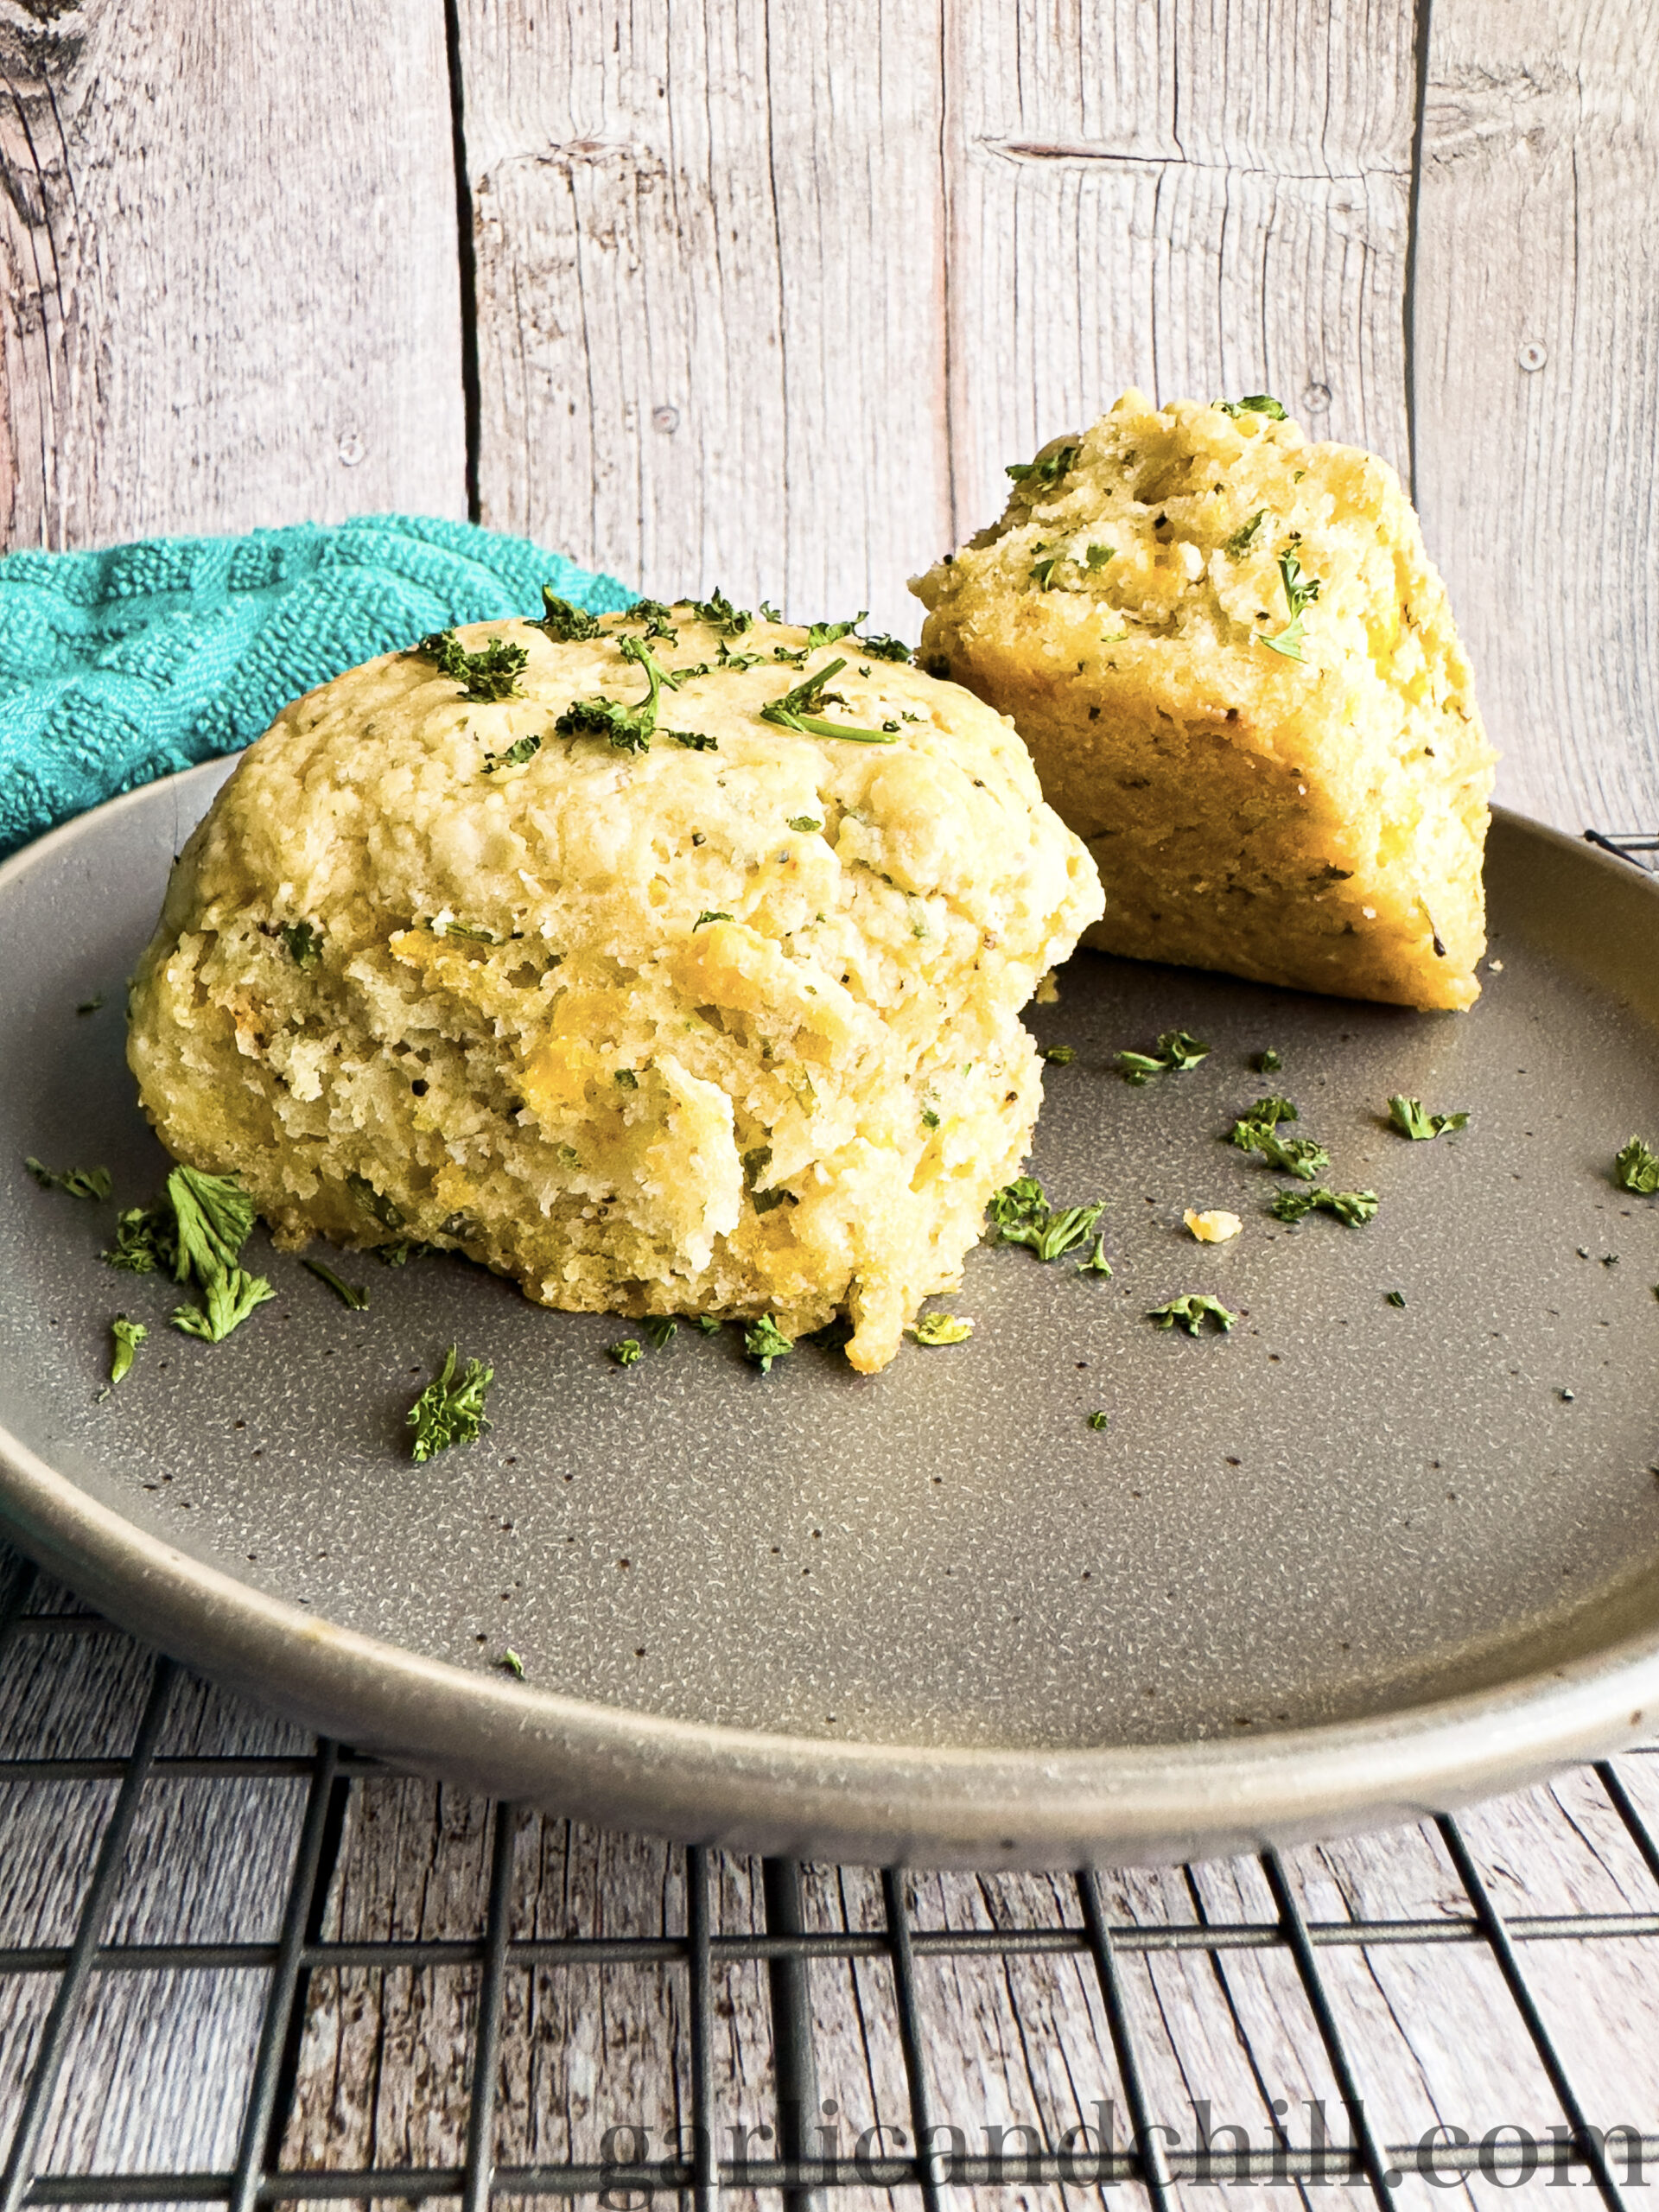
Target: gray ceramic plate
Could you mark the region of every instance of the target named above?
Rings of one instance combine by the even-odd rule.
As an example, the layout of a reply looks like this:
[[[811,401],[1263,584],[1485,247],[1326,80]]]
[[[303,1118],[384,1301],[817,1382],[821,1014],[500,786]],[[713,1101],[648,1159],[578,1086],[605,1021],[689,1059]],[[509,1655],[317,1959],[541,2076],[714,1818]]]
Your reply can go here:
[[[1077,1058],[1051,1071],[1035,1164],[1060,1200],[1106,1197],[1110,1281],[1007,1247],[974,1253],[956,1306],[979,1324],[967,1345],[905,1353],[878,1379],[804,1347],[764,1376],[744,1363],[734,1332],[679,1337],[626,1372],[605,1356],[621,1323],[548,1314],[461,1261],[337,1262],[373,1300],[363,1316],[256,1239],[281,1295],[221,1348],[167,1328],[171,1287],[100,1265],[114,1211],[37,1190],[20,1160],[110,1166],[122,1202],[149,1198],[164,1170],[123,1062],[122,984],[156,912],[168,860],[226,773],[218,764],[118,801],[39,843],[0,871],[0,1486],[16,1541],[126,1624],[211,1673],[365,1747],[597,1820],[798,1853],[985,1864],[1198,1855],[1443,1806],[1645,1732],[1659,1683],[1659,1217],[1611,1183],[1611,1156],[1635,1128],[1659,1136],[1659,887],[1564,837],[1501,817],[1491,841],[1493,973],[1473,1014],[1426,1017],[1083,954],[1034,1025]],[[1262,1088],[1285,1089],[1333,1154],[1338,1185],[1381,1192],[1373,1224],[1281,1226],[1267,1212],[1277,1180],[1219,1138]],[[451,1340],[496,1366],[487,1438],[415,1468],[403,1414]],[[1109,1072],[1111,1053],[1179,1024],[1213,1046],[1199,1070],[1135,1090]],[[1241,1317],[1230,1338],[1160,1332],[1145,1309],[1192,1289],[1215,1290]],[[1383,1125],[1388,1095],[1473,1112],[1465,1134],[1412,1145]],[[151,1327],[134,1374],[101,1400],[110,1315],[122,1306]],[[1233,1245],[1200,1249],[1180,1227],[1186,1205],[1231,1206],[1247,1224]],[[1284,1071],[1264,1084],[1249,1060],[1271,1046]],[[508,1644],[524,1658],[524,1684],[492,1664]]]

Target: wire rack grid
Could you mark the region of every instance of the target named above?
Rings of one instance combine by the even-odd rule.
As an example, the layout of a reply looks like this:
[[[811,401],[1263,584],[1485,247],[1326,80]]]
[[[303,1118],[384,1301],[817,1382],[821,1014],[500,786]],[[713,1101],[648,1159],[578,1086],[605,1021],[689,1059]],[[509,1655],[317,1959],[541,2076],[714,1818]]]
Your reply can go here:
[[[1325,2183],[1387,2209],[1427,2183],[1588,2186],[1611,2208],[1625,2204],[1659,2149],[1659,2133],[1596,2108],[1603,2068],[1554,2030],[1537,1961],[1570,1949],[1573,1975],[1598,2006],[1629,2005],[1629,1983],[1596,1993],[1604,1963],[1659,1936],[1659,1774],[1641,1753],[1594,1769],[1595,1786],[1648,1890],[1618,1910],[1517,1913],[1503,1904],[1504,1871],[1460,1818],[1427,1822],[1456,1891],[1436,1910],[1391,1919],[1315,1913],[1297,1854],[1262,1853],[1234,1912],[1149,1920],[1110,1873],[1088,1872],[1047,1885],[1058,1906],[1047,1924],[943,1925],[921,1901],[926,1880],[893,1868],[866,1878],[870,1910],[830,1928],[811,1902],[847,1874],[779,1859],[753,1867],[751,1925],[730,1933],[721,1916],[731,1870],[715,1852],[662,1848],[679,1902],[657,1932],[609,1932],[572,1919],[555,1935],[539,1934],[519,1858],[533,1820],[510,1805],[471,1808],[481,1910],[466,1935],[397,1930],[354,1941],[340,1916],[349,1836],[368,1795],[398,1785],[376,1761],[278,1729],[276,1749],[227,1748],[224,1727],[180,1731],[180,1714],[211,1694],[14,1560],[0,1630],[0,1809],[14,1847],[31,1807],[65,1837],[60,1939],[0,1946],[4,2158],[0,2212],[21,2206],[221,2202],[238,2209],[299,2201],[457,2198],[471,2212],[504,2198],[594,2196],[623,2211],[672,2194],[706,2211],[725,2192],[813,2212],[900,2195],[935,2212],[949,2191],[1016,2189],[1026,2201],[1116,2189],[1164,2212],[1196,2183],[1298,2191]],[[352,1978],[450,1977],[470,1993],[463,2050],[448,2053],[465,2112],[459,2156],[359,2164],[296,2133],[317,2015]],[[521,2084],[503,2056],[511,1993],[535,1978],[570,1981],[597,1967],[653,1977],[671,2001],[641,2016],[673,2045],[673,2126],[657,2157],[643,2128],[626,2123],[556,2159],[515,2158],[505,2139]],[[1474,1951],[1532,2056],[1536,2103],[1484,2133],[1438,2120],[1414,2141],[1385,2133],[1388,2098],[1344,1963]],[[1103,2028],[1103,2097],[1076,2099],[1093,2123],[1060,2130],[963,2127],[929,1980],[988,1966],[1004,1977],[1068,1961],[1086,1980]],[[241,2024],[188,2050],[233,2155],[204,2165],[149,2156],[125,2171],[76,2163],[68,2125],[77,2072],[92,2075],[97,2105],[155,2086],[155,2047],[109,2072],[112,2029],[97,2025],[101,1991],[146,1981],[175,2015],[217,1982],[238,1983]],[[1318,2046],[1300,2130],[1279,2096],[1262,2141],[1215,2121],[1227,2091],[1184,2064],[1177,2096],[1147,1993],[1156,1968],[1207,1972],[1217,2009],[1243,1961],[1278,1967]],[[879,2037],[873,1976],[880,1969],[900,2107],[849,2144],[825,2089],[823,1974],[863,1974],[865,2039]],[[238,1853],[248,1866],[229,1883],[259,1932],[135,1941],[137,1890],[182,1897],[212,1860]],[[741,1973],[764,1992],[767,2119],[736,2111],[728,2002],[721,1990]],[[91,1756],[66,1741],[63,1667],[97,1643],[121,1745]],[[188,1789],[197,1800],[195,1865],[162,1830],[143,1845],[147,1803]],[[216,1840],[202,1801],[241,1791]],[[18,1860],[8,1848],[7,1935],[19,1916]],[[1446,2031],[1494,2038],[1475,2006]],[[260,1842],[273,1914],[256,1902]],[[79,1827],[65,1793],[97,1801]],[[267,1816],[249,1821],[249,1790],[266,1792]],[[1215,1896],[1185,1869],[1192,1899]],[[270,1817],[276,1790],[292,1816]]]

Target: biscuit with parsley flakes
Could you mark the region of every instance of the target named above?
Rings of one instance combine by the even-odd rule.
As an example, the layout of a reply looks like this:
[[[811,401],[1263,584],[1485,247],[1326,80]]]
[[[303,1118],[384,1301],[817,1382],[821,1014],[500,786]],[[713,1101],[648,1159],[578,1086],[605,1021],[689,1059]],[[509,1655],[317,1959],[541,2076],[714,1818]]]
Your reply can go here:
[[[1273,399],[1154,407],[1133,390],[1088,432],[1055,441],[1019,468],[1001,519],[912,585],[929,610],[918,658],[1012,717],[1032,749],[1046,798],[1088,844],[1100,867],[1108,905],[1086,941],[1112,952],[1218,969],[1279,984],[1433,1009],[1469,1006],[1484,943],[1481,867],[1493,760],[1444,589],[1395,473],[1375,455],[1335,443],[1310,443]]]
[[[1013,726],[967,692],[921,674],[891,641],[747,617],[720,599],[595,618],[550,601],[546,620],[481,623],[356,668],[290,706],[246,755],[184,850],[135,984],[129,1051],[146,1111],[178,1158],[240,1177],[281,1243],[454,1249],[518,1281],[531,1299],[563,1310],[744,1319],[791,1338],[843,1316],[855,1368],[884,1366],[928,1295],[956,1286],[989,1195],[1019,1171],[1041,1097],[1040,1062],[1018,1012],[1102,907],[1093,863],[1048,805]]]

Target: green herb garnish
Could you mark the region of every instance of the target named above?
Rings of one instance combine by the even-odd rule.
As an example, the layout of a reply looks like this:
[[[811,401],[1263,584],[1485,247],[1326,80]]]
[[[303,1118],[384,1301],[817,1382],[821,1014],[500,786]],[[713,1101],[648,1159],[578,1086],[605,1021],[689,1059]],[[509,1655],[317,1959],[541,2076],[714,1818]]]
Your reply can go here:
[[[784,1335],[771,1315],[764,1315],[745,1330],[743,1343],[745,1355],[764,1372],[769,1372],[773,1360],[793,1351],[793,1341]]]
[[[663,733],[682,747],[698,751],[711,751],[718,749],[718,740],[703,733],[675,731]]]
[[[136,1274],[171,1271],[174,1263],[175,1243],[170,1211],[163,1205],[150,1210],[137,1207],[124,1210],[118,1217],[115,1244],[100,1255],[107,1263],[121,1270]]]
[[[1048,1063],[1063,1066],[1073,1064],[1077,1057],[1076,1048],[1066,1045],[1058,1045],[1043,1049],[1041,1057]]]
[[[632,1069],[623,1067],[616,1070],[613,1074],[613,1081],[616,1085],[626,1090],[637,1090],[639,1086],[638,1076]]]
[[[1031,571],[1031,577],[1045,591],[1052,588],[1054,571],[1066,556],[1058,553],[1046,555],[1033,563]]]
[[[1426,1113],[1420,1100],[1395,1094],[1389,1098],[1389,1115],[1395,1129],[1412,1141],[1427,1141],[1466,1127],[1471,1118],[1467,1111],[1434,1116]]]
[[[975,1326],[973,1320],[942,1311],[934,1311],[919,1316],[908,1332],[919,1345],[929,1347],[944,1346],[965,1341],[972,1333]]]
[[[645,698],[629,706],[603,696],[575,702],[556,720],[555,733],[563,735],[603,735],[615,749],[647,753],[657,727],[661,688],[680,689],[681,676],[660,666],[645,639],[625,635],[617,639],[617,650],[623,658],[641,667],[648,686]]]
[[[1232,402],[1223,400],[1215,401],[1211,404],[1232,418],[1247,414],[1258,414],[1275,422],[1287,419],[1287,411],[1277,399],[1267,394],[1255,394]]]
[[[665,1349],[677,1335],[677,1323],[672,1316],[648,1316],[641,1325],[654,1347],[658,1350]]]
[[[616,749],[642,753],[650,749],[650,732],[643,728],[637,712],[602,694],[572,703],[555,721],[555,734],[564,736],[594,735],[606,738]]]
[[[1090,543],[1086,548],[1086,564],[1089,570],[1097,572],[1104,568],[1115,557],[1116,549],[1096,543]]]
[[[1104,1254],[1103,1236],[1096,1235],[1094,1249],[1088,1259],[1078,1263],[1076,1271],[1107,1277],[1112,1276],[1113,1270]]]
[[[435,661],[440,673],[461,683],[465,699],[482,702],[499,702],[521,695],[516,679],[527,663],[527,649],[501,639],[493,639],[477,653],[463,649],[452,628],[423,638],[413,651]]]
[[[1259,1152],[1269,1167],[1294,1175],[1300,1181],[1311,1182],[1330,1165],[1328,1151],[1315,1141],[1306,1137],[1283,1139],[1277,1135],[1277,1122],[1297,1118],[1295,1109],[1287,1100],[1270,1099],[1257,1102],[1257,1108],[1270,1109],[1236,1120],[1228,1140],[1241,1150]],[[1287,1108],[1288,1112],[1270,1110]]]
[[[645,639],[658,639],[671,644],[677,643],[677,633],[671,623],[672,609],[660,602],[643,597],[629,607],[617,619],[623,622],[638,622],[643,625]]]
[[[657,632],[648,631],[645,638],[619,637],[616,648],[623,658],[639,666],[646,679],[648,689],[646,699],[640,703],[640,711],[648,715],[650,727],[654,728],[661,687],[665,684],[671,689],[679,690],[682,679],[679,675],[663,667],[652,652],[648,640]]]
[[[346,1177],[347,1187],[359,1205],[385,1228],[395,1231],[404,1226],[405,1217],[402,1210],[390,1197],[381,1192],[364,1176],[352,1172]]]
[[[222,1341],[261,1305],[276,1295],[268,1280],[233,1266],[217,1269],[201,1281],[205,1307],[181,1304],[170,1317],[175,1327],[213,1344]]]
[[[771,1146],[761,1145],[752,1148],[741,1154],[741,1164],[746,1186],[752,1190],[758,1184],[773,1156]]]
[[[1103,1202],[1091,1205],[1076,1207],[1055,1212],[1032,1245],[1039,1261],[1052,1262],[1086,1240],[1103,1208]]]
[[[700,1332],[707,1336],[719,1332],[724,1324],[719,1318],[708,1315],[699,1315],[696,1319],[696,1325]]]
[[[433,917],[426,925],[434,935],[493,946],[502,941],[484,926],[466,924],[452,917]]]
[[[1088,1239],[1104,1209],[1104,1201],[1058,1211],[1051,1205],[1038,1178],[1021,1177],[993,1194],[986,1207],[992,1230],[986,1241],[1024,1244],[1045,1262],[1052,1262]]]
[[[868,609],[863,609],[849,620],[816,622],[810,626],[806,648],[809,652],[836,642],[856,630],[857,626],[867,616]]]
[[[1385,1294],[1385,1301],[1395,1308],[1402,1309],[1406,1308],[1407,1301],[1404,1294],[1397,1290],[1392,1290]]]
[[[1269,1168],[1291,1173],[1304,1181],[1310,1181],[1330,1166],[1328,1151],[1313,1139],[1303,1137],[1281,1140],[1273,1130],[1262,1127],[1243,1148],[1259,1151]]]
[[[494,1370],[471,1358],[461,1378],[455,1380],[456,1347],[452,1343],[438,1376],[417,1395],[406,1417],[406,1424],[416,1431],[411,1454],[417,1464],[423,1463],[448,1447],[474,1441],[489,1424],[485,1411],[486,1398]]]
[[[296,966],[303,972],[317,968],[321,961],[321,933],[310,922],[302,921],[278,925],[277,933]]]
[[[887,744],[895,741],[892,734],[834,723],[818,715],[818,707],[832,703],[846,703],[840,695],[827,692],[823,687],[848,664],[844,658],[837,658],[777,699],[768,702],[760,710],[761,720],[803,734],[863,743]]]
[[[523,1661],[519,1655],[511,1648],[506,1648],[499,1656],[493,1662],[493,1666],[513,1675],[517,1680],[525,1680],[525,1671]]]
[[[923,1107],[920,1116],[923,1126],[931,1131],[938,1129],[941,1125],[941,1118],[937,1110],[929,1107]]]
[[[1090,1430],[1098,1432],[1106,1429],[1109,1421],[1109,1415],[1105,1410],[1095,1410],[1087,1416],[1087,1425]]]
[[[1051,488],[1068,474],[1077,457],[1078,448],[1074,442],[1060,446],[1054,452],[1029,462],[1007,465],[1004,472],[1015,484],[1028,485],[1037,490]]]
[[[858,637],[855,641],[861,652],[871,658],[893,663],[908,663],[912,658],[912,649],[900,639],[887,634],[877,633],[873,635]]]
[[[416,1240],[403,1239],[391,1244],[379,1245],[371,1248],[373,1257],[382,1264],[391,1267],[403,1267],[411,1259],[436,1255],[442,1248]]]
[[[700,913],[693,925],[694,931],[706,925],[721,921],[731,921],[734,918],[731,913],[718,910],[705,910]]]
[[[1618,1186],[1637,1194],[1649,1195],[1659,1190],[1659,1157],[1637,1135],[1633,1135],[1615,1159],[1614,1180]]]
[[[1265,508],[1260,510],[1224,540],[1222,550],[1235,562],[1243,558],[1254,539],[1268,512]]]
[[[42,1190],[56,1190],[73,1198],[95,1201],[108,1200],[112,1190],[112,1179],[109,1169],[100,1166],[86,1169],[48,1170],[34,1156],[25,1157],[26,1171]]]
[[[1255,1055],[1252,1064],[1255,1072],[1265,1074],[1280,1071],[1282,1066],[1282,1057],[1276,1049],[1268,1048]]]
[[[789,818],[787,825],[792,830],[804,834],[821,831],[823,827],[823,821],[806,815]]]
[[[1220,1332],[1230,1332],[1237,1317],[1217,1299],[1207,1294],[1188,1294],[1176,1298],[1159,1308],[1148,1310],[1147,1317],[1165,1330],[1180,1325],[1192,1338],[1198,1336],[1206,1316],[1213,1320]]]
[[[736,609],[716,586],[709,600],[700,602],[693,601],[687,602],[698,619],[728,638],[741,636],[753,626],[754,617],[749,611]]]
[[[169,1172],[165,1194],[174,1213],[175,1249],[174,1279],[182,1282],[192,1269],[206,1288],[213,1274],[234,1269],[242,1247],[252,1230],[255,1215],[253,1201],[234,1176],[216,1176],[182,1164]]]
[[[607,1347],[607,1355],[615,1364],[625,1369],[639,1363],[643,1357],[643,1349],[637,1339],[630,1338],[614,1342]]]
[[[323,1263],[309,1257],[302,1259],[302,1265],[319,1280],[333,1289],[348,1308],[359,1312],[366,1310],[370,1303],[367,1289],[356,1287],[346,1283]]]
[[[540,622],[530,625],[541,628],[552,641],[560,643],[586,641],[601,634],[602,625],[596,616],[555,594],[550,586],[541,588],[545,613]]]
[[[1249,1136],[1239,1134],[1258,1125],[1272,1128],[1285,1122],[1296,1122],[1299,1118],[1298,1109],[1294,1103],[1281,1096],[1268,1096],[1258,1099],[1236,1122],[1230,1141],[1245,1149],[1252,1148]]]
[[[1202,1062],[1211,1048],[1182,1029],[1160,1033],[1154,1055],[1123,1050],[1116,1055],[1115,1065],[1130,1084],[1140,1086],[1165,1073],[1187,1071]]]
[[[1290,1223],[1300,1221],[1312,1211],[1328,1211],[1348,1226],[1357,1226],[1370,1222],[1377,1211],[1379,1202],[1376,1193],[1369,1191],[1338,1192],[1321,1186],[1312,1189],[1281,1189],[1276,1195],[1270,1209],[1275,1218]]]
[[[111,1323],[113,1346],[109,1381],[111,1388],[119,1382],[130,1370],[137,1349],[146,1340],[148,1330],[145,1325],[130,1320],[124,1314],[118,1314]]]
[[[181,1163],[168,1173],[162,1203],[149,1217],[137,1217],[149,1230],[151,1254],[164,1260],[175,1281],[184,1281],[193,1271],[204,1286],[215,1275],[234,1268],[254,1221],[253,1201],[234,1176],[215,1176]],[[136,1211],[122,1215],[118,1243]]]
[[[531,734],[519,739],[499,753],[486,752],[482,766],[482,773],[492,774],[505,766],[524,765],[540,749],[543,741],[538,734]]]
[[[1259,642],[1283,657],[1300,663],[1305,660],[1303,615],[1306,607],[1318,600],[1320,591],[1320,580],[1304,575],[1297,552],[1287,550],[1278,560],[1291,620],[1285,629],[1275,637],[1260,637]]]

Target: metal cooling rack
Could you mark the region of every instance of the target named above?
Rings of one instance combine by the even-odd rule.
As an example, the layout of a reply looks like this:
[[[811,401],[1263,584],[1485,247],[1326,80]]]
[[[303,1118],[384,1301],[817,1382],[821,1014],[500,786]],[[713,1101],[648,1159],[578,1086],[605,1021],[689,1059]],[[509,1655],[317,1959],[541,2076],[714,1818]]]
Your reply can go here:
[[[494,2197],[680,2194],[705,2212],[723,2190],[781,2191],[789,2212],[830,2212],[838,2192],[906,2190],[938,2212],[947,2186],[1132,2183],[1161,2212],[1190,2182],[1224,2178],[1290,2190],[1320,2181],[1357,2181],[1389,2212],[1407,2176],[1525,2175],[1522,2146],[1380,2142],[1365,2110],[1354,2048],[1332,1999],[1331,1961],[1337,1947],[1477,1945],[1492,1963],[1565,2118],[1530,2130],[1545,2153],[1537,2178],[1592,2184],[1610,2208],[1625,2203],[1630,2153],[1659,2158],[1659,2135],[1643,2132],[1638,2145],[1591,2125],[1574,2058],[1549,2031],[1529,1961],[1539,1943],[1574,1944],[1579,1971],[1592,1980],[1614,1942],[1659,1936],[1659,1910],[1516,1916],[1503,1910],[1458,1819],[1435,1821],[1466,1907],[1442,1918],[1331,1921],[1309,1917],[1277,1852],[1260,1857],[1272,1919],[1155,1925],[1111,1916],[1102,1877],[1077,1875],[1065,1925],[945,1929],[918,1925],[906,1875],[891,1868],[880,1876],[883,1929],[814,1932],[803,1913],[803,1868],[785,1859],[763,1864],[764,1934],[716,1933],[709,1851],[685,1851],[683,1936],[522,1938],[511,1930],[516,1808],[494,1807],[487,1910],[474,1940],[338,1942],[322,1932],[352,1795],[388,1770],[328,1741],[284,1755],[168,1752],[169,1714],[198,1685],[172,1662],[140,1653],[122,1637],[134,1669],[137,1719],[121,1756],[11,1756],[29,1729],[19,1710],[0,1749],[0,1803],[70,1783],[107,1785],[67,1942],[0,1948],[0,2001],[22,1977],[48,1978],[53,1994],[0,2123],[7,2143],[0,2207],[220,2202],[238,2209],[291,2202],[460,2196],[466,2212],[483,2212]],[[674,1981],[690,2052],[678,2154],[656,2161],[508,2165],[494,2164],[504,1990],[515,1972],[645,1965]],[[90,2049],[76,2030],[108,1978],[258,1974],[265,1980],[233,2164],[222,2171],[41,2171],[47,2121]],[[1276,1954],[1294,1967],[1349,2123],[1345,2143],[1226,2151],[1207,2170],[1198,2152],[1172,2149],[1124,1979],[1135,1955],[1181,1951]],[[1042,1953],[1078,1954],[1095,1979],[1116,2064],[1127,2139],[1115,2147],[1023,2144],[1014,2158],[954,2154],[934,2089],[917,1973],[919,1961],[988,1957],[1002,1963]],[[325,2170],[283,2163],[310,1978],[331,1969],[463,1968],[477,1976],[466,2154],[461,2164]],[[305,1785],[276,1940],[141,1943],[109,1938],[123,1896],[137,1878],[178,1885],[188,1869],[131,1865],[136,1826],[146,1798],[186,1782],[216,1789],[255,1779]],[[812,2155],[804,2116],[821,2111],[810,1963],[886,1961],[908,2100],[909,2141],[856,2159]],[[722,2157],[714,2057],[716,1974],[741,1961],[765,1962],[771,2021],[775,2157]],[[46,1660],[86,1638],[121,1635],[14,1560],[0,1624],[0,1687],[50,1676]],[[1639,1859],[1659,1886],[1659,1842],[1613,1764],[1594,1770]]]
[[[1645,833],[1610,833],[1588,828],[1582,833],[1586,841],[1651,874],[1659,873],[1659,836]]]

